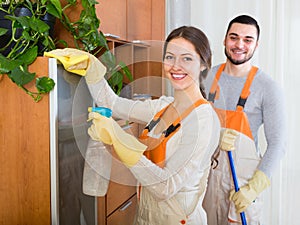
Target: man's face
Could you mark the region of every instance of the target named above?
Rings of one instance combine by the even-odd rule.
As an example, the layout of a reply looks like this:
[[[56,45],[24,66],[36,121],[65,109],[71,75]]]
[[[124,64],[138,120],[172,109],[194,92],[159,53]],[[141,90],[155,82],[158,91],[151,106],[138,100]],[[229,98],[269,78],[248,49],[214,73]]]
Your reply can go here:
[[[257,31],[255,26],[246,24],[237,23],[233,23],[226,36],[224,42],[225,50],[225,54],[228,59],[232,63],[236,65],[239,65],[244,63],[250,60],[252,57],[255,51],[258,44],[257,37]]]

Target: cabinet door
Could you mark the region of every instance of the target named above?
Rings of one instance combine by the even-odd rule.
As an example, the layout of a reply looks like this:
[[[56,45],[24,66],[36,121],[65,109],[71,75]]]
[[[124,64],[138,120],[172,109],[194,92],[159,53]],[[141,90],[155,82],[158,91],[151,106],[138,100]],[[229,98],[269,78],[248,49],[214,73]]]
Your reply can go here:
[[[122,40],[163,40],[165,35],[164,33],[165,25],[165,1],[159,0],[110,0],[108,1],[101,1],[96,5],[96,9],[97,15],[100,20],[100,30],[104,33],[109,33],[118,36]]]
[[[107,221],[107,225],[132,225],[134,221],[135,215],[136,214],[137,200],[136,195],[135,195],[127,201],[117,210],[111,215],[108,217]]]
[[[152,0],[152,7],[151,5],[152,12],[151,19],[152,17],[152,22],[151,30],[152,36],[151,40],[164,40],[166,35],[165,34],[165,2],[167,1],[159,0]]]
[[[151,27],[152,23],[151,18],[151,0],[127,0],[127,39],[130,40],[151,40]]]
[[[96,4],[96,11],[97,15],[100,20],[100,29],[104,34],[108,33],[119,36],[120,39],[125,40],[127,37],[126,17],[127,13],[126,1],[122,0],[111,0],[107,1],[99,1],[99,4]]]

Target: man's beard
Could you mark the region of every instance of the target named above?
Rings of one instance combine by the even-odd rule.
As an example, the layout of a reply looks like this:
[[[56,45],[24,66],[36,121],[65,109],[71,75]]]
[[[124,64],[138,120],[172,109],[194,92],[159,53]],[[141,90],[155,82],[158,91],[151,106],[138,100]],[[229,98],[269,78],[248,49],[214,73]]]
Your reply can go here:
[[[253,57],[254,53],[254,52],[247,58],[240,60],[234,60],[227,52],[225,47],[224,50],[224,51],[227,58],[231,63],[235,65],[239,65],[244,63],[248,61]]]

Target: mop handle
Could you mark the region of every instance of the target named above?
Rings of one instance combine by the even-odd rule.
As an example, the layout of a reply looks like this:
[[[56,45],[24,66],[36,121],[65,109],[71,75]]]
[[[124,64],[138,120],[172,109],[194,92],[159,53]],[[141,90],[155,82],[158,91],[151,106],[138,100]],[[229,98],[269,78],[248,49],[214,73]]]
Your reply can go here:
[[[235,192],[238,192],[239,191],[239,187],[236,173],[235,169],[234,162],[232,155],[232,152],[230,151],[228,151],[228,156],[230,164],[230,166],[232,174],[235,190]],[[246,216],[245,218],[245,213],[243,212],[241,212],[240,215],[242,223],[242,225],[247,225]]]

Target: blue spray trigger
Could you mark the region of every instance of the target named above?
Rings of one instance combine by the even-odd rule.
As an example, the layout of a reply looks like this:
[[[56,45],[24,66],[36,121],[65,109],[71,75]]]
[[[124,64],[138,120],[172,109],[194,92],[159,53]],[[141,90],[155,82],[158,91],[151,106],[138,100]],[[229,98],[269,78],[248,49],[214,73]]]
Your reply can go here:
[[[89,107],[88,110],[88,112],[96,112],[103,116],[108,117],[106,118],[110,118],[112,115],[112,110],[108,108],[104,107]]]

